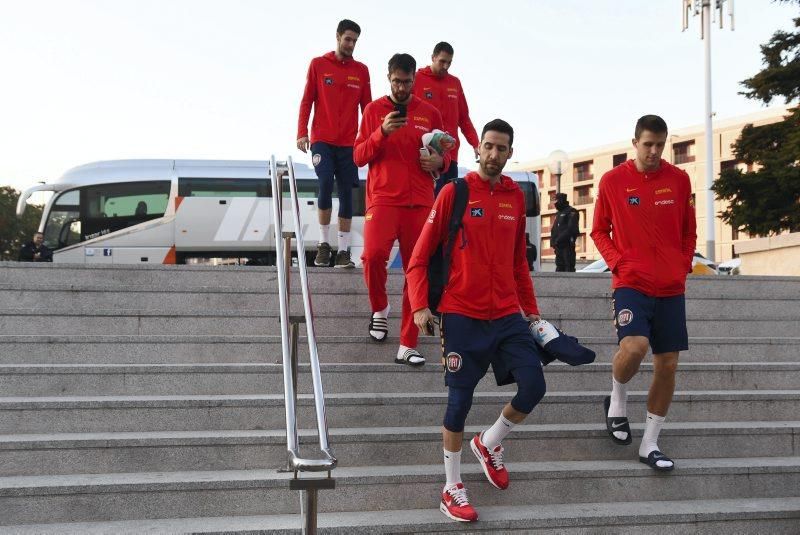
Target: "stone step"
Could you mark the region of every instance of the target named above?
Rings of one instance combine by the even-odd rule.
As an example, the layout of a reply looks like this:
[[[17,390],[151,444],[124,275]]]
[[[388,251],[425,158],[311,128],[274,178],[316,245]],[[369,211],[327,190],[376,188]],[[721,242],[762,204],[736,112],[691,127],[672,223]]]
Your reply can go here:
[[[233,429],[243,430],[278,429],[286,426],[283,395],[231,395],[227,396],[112,396],[56,397],[0,397],[0,434],[137,431]],[[669,416],[674,421],[736,421],[791,420],[796,417],[800,390],[778,390],[708,391],[676,391]],[[399,426],[440,425],[446,405],[446,391],[432,393],[394,394],[326,394],[327,421],[330,427],[361,427],[390,422]],[[526,421],[531,424],[593,423],[603,420],[602,400],[608,391],[597,392],[549,392]],[[505,392],[475,392],[469,423],[485,424],[496,420],[499,409],[513,397],[514,389],[510,388]],[[297,410],[298,426],[313,426],[315,421],[312,396],[305,394],[299,396]],[[628,413],[632,421],[644,420],[646,391],[629,392]]]
[[[85,364],[0,365],[0,392],[7,396],[150,395],[282,394],[283,390],[283,366],[278,364],[236,363],[209,363],[205,364],[149,364],[145,365]],[[680,364],[675,383],[685,390],[733,390],[800,389],[800,363],[700,363],[686,362]],[[444,389],[442,368],[433,362],[419,369],[411,369],[394,364],[322,364],[321,369],[325,393],[435,391]],[[611,366],[608,362],[572,367],[556,362],[544,368],[548,388],[553,391],[602,390],[610,385]],[[629,385],[630,389],[647,389],[651,381],[653,368],[652,363],[644,363]],[[300,368],[298,384],[299,392],[311,392],[310,367],[304,363]],[[482,391],[499,390],[490,372],[477,388]]]
[[[75,364],[170,364],[189,363],[280,362],[281,346],[279,336],[199,335],[46,335],[0,335],[0,364],[45,364],[52,363]],[[680,354],[681,362],[800,362],[800,337],[731,337],[690,337],[689,350]],[[383,343],[376,343],[367,336],[324,336],[317,336],[320,361],[330,363],[362,363],[393,362],[399,342],[397,336],[391,336]],[[597,352],[597,362],[609,362],[618,349],[616,337],[607,336],[581,337],[580,342]],[[441,345],[438,337],[419,337],[419,351],[434,364],[441,356]],[[307,360],[307,339],[301,335],[300,344],[300,360]]]
[[[285,514],[297,512],[298,495],[287,491],[290,475],[269,470],[225,471],[8,477],[0,478],[0,509],[5,513],[0,521],[3,525],[180,517]],[[800,457],[774,457],[766,458],[684,459],[670,475],[657,474],[638,461],[577,461],[509,463],[513,491],[501,492],[491,487],[478,465],[463,465],[462,477],[472,496],[471,501],[478,508],[495,505],[520,506],[568,503],[593,503],[605,495],[613,502],[704,499],[793,498],[800,487]],[[367,503],[372,510],[391,510],[399,503],[410,509],[432,508],[438,504],[443,481],[442,466],[430,465],[342,468],[335,470],[337,491],[320,492],[320,512],[363,511]],[[388,499],[375,499],[377,485],[392,491]]]
[[[284,430],[250,431],[228,430],[123,433],[76,433],[0,436],[0,472],[6,476],[90,473],[162,472],[200,470],[239,470],[281,468],[286,458],[286,440]],[[666,422],[659,437],[659,446],[675,459],[727,457],[733,455],[744,457],[783,457],[800,455],[800,421],[726,422]],[[518,425],[504,442],[507,462],[550,461],[626,460],[635,459],[643,427],[640,423],[631,423],[636,445],[627,448],[613,445],[603,423],[582,424]],[[334,428],[330,430],[330,441],[341,468],[356,466],[435,464],[441,461],[441,426],[420,427]],[[319,454],[316,430],[307,429],[299,431],[302,455],[314,458]],[[466,426],[464,447],[469,448],[467,441],[486,426]],[[474,463],[474,458],[469,454],[464,456],[463,463]]]
[[[90,335],[280,335],[278,311],[217,310],[211,311],[98,310],[87,313],[76,310],[18,310],[0,311],[0,332],[21,335],[35,335],[41,333],[52,335],[69,335],[75,333]],[[689,335],[693,337],[780,337],[797,335],[800,318],[781,316],[776,311],[773,317],[727,319],[710,316],[687,317]],[[316,314],[314,321],[315,332],[319,335],[367,335],[370,314],[367,310],[349,310],[346,315],[339,313],[330,315]],[[579,338],[614,334],[611,317],[600,318],[575,315],[571,317],[559,316],[549,318],[559,328]],[[389,334],[399,333],[400,317],[389,317]]]
[[[709,500],[634,501],[623,503],[575,503],[516,506],[479,506],[479,523],[467,525],[455,522],[441,514],[435,505],[422,509],[329,513],[319,514],[317,532],[321,535],[374,535],[408,533],[453,533],[474,532],[596,535],[600,534],[659,535],[666,533],[702,533],[706,535],[729,535],[734,525],[736,535],[796,535],[800,514],[800,497]],[[105,535],[109,533],[163,533],[244,534],[287,535],[299,533],[300,515],[266,515],[186,518],[80,523],[23,525],[0,527],[0,534],[37,535],[44,533],[55,535]]]
[[[136,286],[147,288],[233,287],[265,290],[277,288],[277,273],[274,267],[202,266],[149,266],[53,265],[1,262],[0,267],[0,280],[9,285],[60,285],[65,286],[95,284]],[[700,276],[687,279],[687,294],[734,298],[758,297],[779,299],[800,294],[800,277],[739,276]],[[557,273],[534,273],[533,277],[537,290],[563,295],[580,295],[586,291],[607,291],[611,288],[609,274]],[[346,271],[322,268],[309,268],[309,282],[313,293],[322,289],[338,288],[346,292],[364,289],[363,271],[359,269]],[[386,286],[390,289],[401,289],[404,282],[401,270],[390,270]],[[293,286],[299,291],[298,272],[295,267],[291,277]]]
[[[122,287],[110,285],[74,285],[68,288],[53,285],[20,287],[0,283],[0,311],[16,309],[41,310],[77,310],[89,313],[94,310],[105,309],[113,302],[117,309],[138,310],[163,310],[171,308],[178,312],[220,310],[278,310],[279,299],[276,290],[228,288],[142,288],[135,286]],[[746,318],[771,317],[778,311],[789,316],[800,317],[800,296],[773,299],[756,296],[751,298],[705,297],[688,294],[687,299],[687,313],[689,317],[704,316],[723,318]],[[578,295],[551,292],[538,288],[537,298],[540,309],[548,318],[568,317],[580,314],[590,317],[609,318],[611,304],[610,289],[582,292]],[[339,313],[343,310],[362,310],[369,313],[367,290],[363,287],[344,292],[336,288],[321,288],[312,295],[315,313],[327,315]],[[389,301],[395,311],[401,310],[401,293],[396,290],[389,294]],[[302,301],[299,293],[294,293],[291,303],[293,311],[302,311]]]

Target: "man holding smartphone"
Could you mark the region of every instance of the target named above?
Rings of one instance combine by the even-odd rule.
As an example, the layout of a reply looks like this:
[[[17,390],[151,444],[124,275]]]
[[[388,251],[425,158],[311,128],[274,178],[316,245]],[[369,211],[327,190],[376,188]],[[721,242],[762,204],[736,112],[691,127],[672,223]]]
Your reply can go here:
[[[390,95],[378,98],[366,106],[354,148],[354,161],[358,166],[369,165],[364,230],[364,248],[362,259],[366,284],[373,313],[369,327],[369,334],[374,341],[384,342],[388,335],[388,317],[390,310],[386,291],[387,261],[395,240],[399,240],[400,252],[404,271],[434,200],[434,184],[430,172],[449,167],[450,155],[440,156],[433,150],[427,156],[420,153],[422,135],[442,127],[441,113],[432,106],[412,95],[416,62],[410,54],[395,54],[388,62],[388,79],[391,90]],[[417,350],[418,329],[414,326],[406,285],[403,290],[399,348],[394,362],[419,367],[426,362]]]
[[[454,53],[453,47],[448,42],[440,42],[435,45],[431,58],[431,65],[417,71],[417,81],[414,87],[414,95],[436,107],[441,113],[445,131],[455,139],[455,147],[450,151],[451,161],[449,165],[437,180],[436,187],[437,194],[445,184],[458,176],[458,162],[459,138],[458,133],[459,127],[467,142],[472,146],[476,159],[479,155],[478,147],[479,141],[477,133],[469,115],[469,109],[460,80],[449,72]]]

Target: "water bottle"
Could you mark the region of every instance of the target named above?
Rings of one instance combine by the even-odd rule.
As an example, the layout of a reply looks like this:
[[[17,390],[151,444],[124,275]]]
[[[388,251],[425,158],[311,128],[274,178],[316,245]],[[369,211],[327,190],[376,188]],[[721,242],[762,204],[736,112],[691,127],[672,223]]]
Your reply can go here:
[[[542,319],[537,321],[532,322],[529,327],[537,343],[541,347],[545,347],[546,344],[559,337],[560,335],[556,328],[546,320]]]

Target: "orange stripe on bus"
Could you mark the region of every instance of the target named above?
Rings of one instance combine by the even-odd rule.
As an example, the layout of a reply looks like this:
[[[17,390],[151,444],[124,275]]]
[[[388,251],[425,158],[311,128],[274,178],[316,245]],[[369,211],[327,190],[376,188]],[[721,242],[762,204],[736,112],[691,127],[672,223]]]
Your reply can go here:
[[[175,211],[177,212],[178,209],[184,198],[183,196],[176,196],[175,199]]]
[[[169,250],[164,259],[162,263],[165,264],[172,264],[172,265],[176,264],[176,248],[174,244]]]

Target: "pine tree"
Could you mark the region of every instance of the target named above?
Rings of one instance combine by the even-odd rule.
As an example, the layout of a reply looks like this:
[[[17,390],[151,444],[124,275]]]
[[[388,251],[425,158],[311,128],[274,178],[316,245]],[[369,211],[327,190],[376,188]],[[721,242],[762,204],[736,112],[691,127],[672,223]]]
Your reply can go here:
[[[3,186],[0,189],[0,260],[17,260],[22,244],[32,239],[41,219],[43,207],[29,204],[23,217],[17,219],[16,212],[16,206],[20,193],[11,187]]]
[[[723,171],[712,187],[717,198],[729,201],[729,207],[720,213],[721,219],[733,227],[758,235],[767,235],[786,231],[800,231],[800,107],[794,107],[782,122],[756,127],[750,124],[744,127],[740,137],[732,148],[738,161],[748,164],[749,171],[745,172],[735,169]],[[783,97],[788,104],[800,98],[800,17],[793,19],[795,32],[777,31],[768,43],[761,46],[764,69],[741,83],[747,89],[740,93],[751,99],[759,100],[768,105],[774,98]],[[782,0],[786,3],[800,4],[800,0]]]

